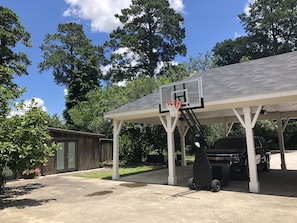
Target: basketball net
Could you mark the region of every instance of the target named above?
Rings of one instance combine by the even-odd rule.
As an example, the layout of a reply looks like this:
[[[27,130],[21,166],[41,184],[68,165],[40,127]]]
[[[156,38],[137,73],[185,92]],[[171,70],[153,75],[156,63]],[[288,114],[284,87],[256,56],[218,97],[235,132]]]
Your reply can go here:
[[[176,117],[177,116],[179,111],[182,107],[182,101],[178,100],[169,100],[171,101],[167,101],[166,104],[167,107],[170,113],[171,118],[172,117]]]

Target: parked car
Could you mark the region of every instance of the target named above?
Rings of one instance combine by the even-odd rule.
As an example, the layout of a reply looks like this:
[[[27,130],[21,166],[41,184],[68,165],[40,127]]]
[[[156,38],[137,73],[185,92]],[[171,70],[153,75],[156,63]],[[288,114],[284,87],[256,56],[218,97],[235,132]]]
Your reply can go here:
[[[224,163],[230,165],[230,176],[236,176],[247,177],[249,176],[248,161],[247,149],[246,142],[246,138],[242,137],[225,137],[227,138],[222,138],[216,141],[213,146],[206,150],[207,156],[211,165],[218,165]],[[257,167],[258,170],[268,171],[270,168],[270,150],[263,139],[262,137],[254,137],[255,147],[255,151]]]

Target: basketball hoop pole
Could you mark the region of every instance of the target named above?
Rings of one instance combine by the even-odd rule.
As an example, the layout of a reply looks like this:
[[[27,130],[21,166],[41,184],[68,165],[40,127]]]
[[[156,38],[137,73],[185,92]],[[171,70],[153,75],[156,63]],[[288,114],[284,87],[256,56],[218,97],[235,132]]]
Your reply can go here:
[[[182,101],[178,100],[169,100],[171,101],[167,101],[166,104],[167,107],[170,113],[170,116],[173,117],[179,116],[179,111],[182,107]]]
[[[194,109],[198,108],[203,107],[202,103],[201,103],[203,99],[201,94],[202,90],[202,86],[201,77],[197,77],[196,79],[187,80],[183,81],[160,86],[160,96],[159,113],[167,113],[166,116],[162,115],[159,116],[161,122],[167,133],[168,162],[168,185],[176,185],[175,157],[175,153],[174,132],[178,122],[179,122],[180,115],[184,116],[184,111],[187,111],[189,109]]]
[[[177,181],[175,166],[175,150],[174,135],[174,131],[176,127],[177,123],[180,114],[178,110],[182,108],[182,102],[178,100],[171,100],[173,101],[168,101],[167,100],[166,105],[170,114],[166,116],[166,121],[165,123],[164,117],[160,116],[160,119],[167,133],[167,137],[168,157],[168,184],[171,185],[176,185]]]

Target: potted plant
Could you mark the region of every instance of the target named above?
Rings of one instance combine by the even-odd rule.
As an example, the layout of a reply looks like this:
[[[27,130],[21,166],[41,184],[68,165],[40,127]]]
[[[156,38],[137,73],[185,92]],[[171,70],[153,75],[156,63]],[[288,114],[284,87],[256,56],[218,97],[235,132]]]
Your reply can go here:
[[[41,174],[40,168],[38,167],[34,169],[34,168],[24,170],[22,173],[23,178],[26,179],[32,179],[36,177],[36,176],[40,176]]]

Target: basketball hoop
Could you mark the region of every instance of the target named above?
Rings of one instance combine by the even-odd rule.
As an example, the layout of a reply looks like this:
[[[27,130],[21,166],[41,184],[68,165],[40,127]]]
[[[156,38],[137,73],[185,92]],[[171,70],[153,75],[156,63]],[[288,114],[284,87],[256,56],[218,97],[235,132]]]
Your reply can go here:
[[[166,104],[167,107],[170,113],[170,116],[173,117],[177,116],[178,112],[182,107],[182,101],[178,100],[169,100],[171,101],[167,101]]]

